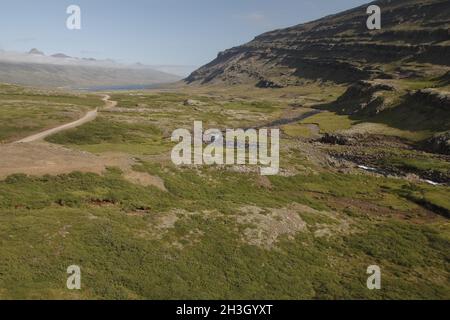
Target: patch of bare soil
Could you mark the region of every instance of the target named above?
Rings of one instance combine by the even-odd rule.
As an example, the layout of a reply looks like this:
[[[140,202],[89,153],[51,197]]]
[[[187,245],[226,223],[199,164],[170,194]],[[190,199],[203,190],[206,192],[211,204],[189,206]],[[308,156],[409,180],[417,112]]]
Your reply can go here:
[[[129,171],[125,173],[124,178],[131,182],[135,184],[138,184],[144,186],[153,186],[161,190],[166,192],[168,191],[165,186],[164,184],[164,180],[157,176],[154,176],[144,172]]]
[[[139,232],[137,236],[156,240],[160,240],[170,233],[169,232],[175,228],[177,222],[184,219],[189,219],[191,215],[200,214],[195,212],[191,212],[181,209],[174,209],[168,212],[156,214],[150,217],[152,221],[147,226],[147,228]],[[177,236],[176,240],[172,240],[167,244],[171,247],[182,249],[187,245],[191,245],[199,242],[204,234],[201,230],[196,228],[189,230],[183,234]],[[134,213],[133,212],[130,216],[140,216]],[[210,213],[205,211],[204,214],[208,214]]]
[[[311,137],[312,139],[321,137],[320,130],[320,126],[317,124],[305,124],[305,126],[309,129],[311,133]]]
[[[165,230],[174,228],[175,224],[179,219],[179,215],[180,213],[176,211],[171,211],[166,214],[159,217],[158,217],[156,222],[154,226],[159,230]]]
[[[176,222],[181,218],[187,215],[187,211],[175,209],[168,212],[160,213],[156,213],[149,215],[150,221],[147,225],[145,229],[139,231],[137,236],[141,237],[153,239],[162,239],[165,234],[175,227]],[[148,214],[149,212],[145,210],[141,210],[139,211],[134,211],[127,214],[128,216],[135,217],[142,217]]]
[[[267,176],[263,176],[259,175],[257,179],[257,185],[263,188],[270,189],[272,189],[272,184],[270,180]]]
[[[293,240],[296,234],[300,232],[307,232],[316,237],[331,237],[352,232],[352,219],[334,212],[319,211],[308,206],[296,203],[283,208],[262,208],[255,206],[245,206],[237,210],[234,218],[237,224],[233,228],[238,232],[242,232],[242,240],[246,243],[269,250],[275,247],[281,237],[285,237],[289,240]],[[137,236],[150,239],[160,240],[168,236],[167,240],[172,238],[170,233],[179,221],[185,221],[195,215],[201,215],[206,218],[224,218],[223,214],[217,211],[206,210],[199,212],[190,212],[183,209],[174,209],[166,212],[147,215],[148,211],[131,212],[127,216],[140,217],[147,216],[151,220],[144,229],[138,231]],[[181,249],[187,244],[193,244],[199,242],[203,234],[201,230],[193,229],[178,237],[175,242],[170,242],[170,246]]]
[[[237,217],[238,223],[249,226],[244,231],[244,240],[250,244],[259,246],[268,249],[272,248],[280,236],[288,236],[288,238],[292,238],[296,233],[307,229],[307,226],[300,216],[297,210],[293,208],[271,209],[267,211],[258,207],[248,206],[249,207],[244,207],[240,210],[243,215]]]
[[[250,244],[259,246],[266,249],[274,248],[280,237],[285,236],[291,241],[298,232],[307,232],[318,238],[323,237],[330,237],[342,234],[348,234],[352,232],[351,227],[351,220],[346,217],[341,216],[333,212],[319,211],[305,205],[294,203],[286,207],[278,209],[270,208],[265,209],[254,206],[243,207],[240,211],[241,215],[236,217],[239,224],[246,226],[244,230],[244,241]],[[301,217],[306,215],[310,218],[308,223]]]
[[[0,145],[0,179],[4,178],[12,174],[19,173],[38,176],[48,174],[60,174],[69,173],[74,171],[87,172],[91,172],[100,174],[108,167],[118,167],[122,169],[127,169],[133,164],[133,160],[128,156],[121,154],[103,154],[99,156],[86,152],[69,149],[65,147],[44,142]]]

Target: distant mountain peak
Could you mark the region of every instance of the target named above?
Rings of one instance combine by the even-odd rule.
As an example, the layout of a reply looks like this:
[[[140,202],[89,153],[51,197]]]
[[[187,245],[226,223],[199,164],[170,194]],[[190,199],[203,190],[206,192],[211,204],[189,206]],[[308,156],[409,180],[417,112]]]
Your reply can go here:
[[[41,55],[45,55],[44,52],[41,51],[36,48],[31,49],[28,53],[28,54]]]
[[[51,57],[58,58],[71,58],[71,57],[65,54],[61,53],[59,53],[51,55]]]

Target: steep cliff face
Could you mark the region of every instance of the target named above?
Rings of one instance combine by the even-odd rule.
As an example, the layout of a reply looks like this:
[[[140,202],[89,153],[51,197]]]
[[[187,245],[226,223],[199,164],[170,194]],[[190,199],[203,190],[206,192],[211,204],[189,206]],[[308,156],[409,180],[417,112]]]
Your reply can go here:
[[[224,82],[228,84],[237,84],[253,82],[259,86],[276,87],[298,84],[299,79],[318,79],[340,83],[348,83],[360,80],[369,80],[375,78],[388,78],[400,76],[401,70],[392,71],[388,66],[400,62],[428,63],[450,67],[450,4],[448,0],[382,0],[371,3],[380,6],[382,13],[382,30],[368,30],[366,26],[367,16],[366,5],[312,22],[266,33],[257,37],[247,44],[221,52],[215,60],[192,73],[186,80],[187,83],[207,84]]]

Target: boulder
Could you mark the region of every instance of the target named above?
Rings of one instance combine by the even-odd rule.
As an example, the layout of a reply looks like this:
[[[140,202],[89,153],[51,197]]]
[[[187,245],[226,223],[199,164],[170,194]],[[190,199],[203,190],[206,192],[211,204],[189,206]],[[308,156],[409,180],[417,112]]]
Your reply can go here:
[[[183,102],[184,107],[185,106],[200,106],[201,104],[201,102],[196,100],[188,99]]]

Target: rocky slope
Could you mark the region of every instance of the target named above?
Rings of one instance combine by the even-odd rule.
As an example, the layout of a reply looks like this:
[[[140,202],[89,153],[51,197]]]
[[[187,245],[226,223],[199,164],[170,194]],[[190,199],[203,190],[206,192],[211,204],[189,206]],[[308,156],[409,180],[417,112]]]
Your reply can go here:
[[[412,71],[404,70],[401,65],[396,68],[391,68],[398,62],[430,63],[443,66],[444,70],[450,66],[450,5],[448,0],[380,0],[373,3],[381,7],[382,13],[382,30],[368,30],[366,26],[367,16],[366,5],[312,22],[266,33],[257,37],[247,44],[221,52],[215,60],[192,73],[185,81],[189,83],[202,84],[224,83],[231,84],[254,83],[260,87],[280,87],[299,84],[299,79],[330,80],[339,83],[350,83],[354,81],[407,76]]]

